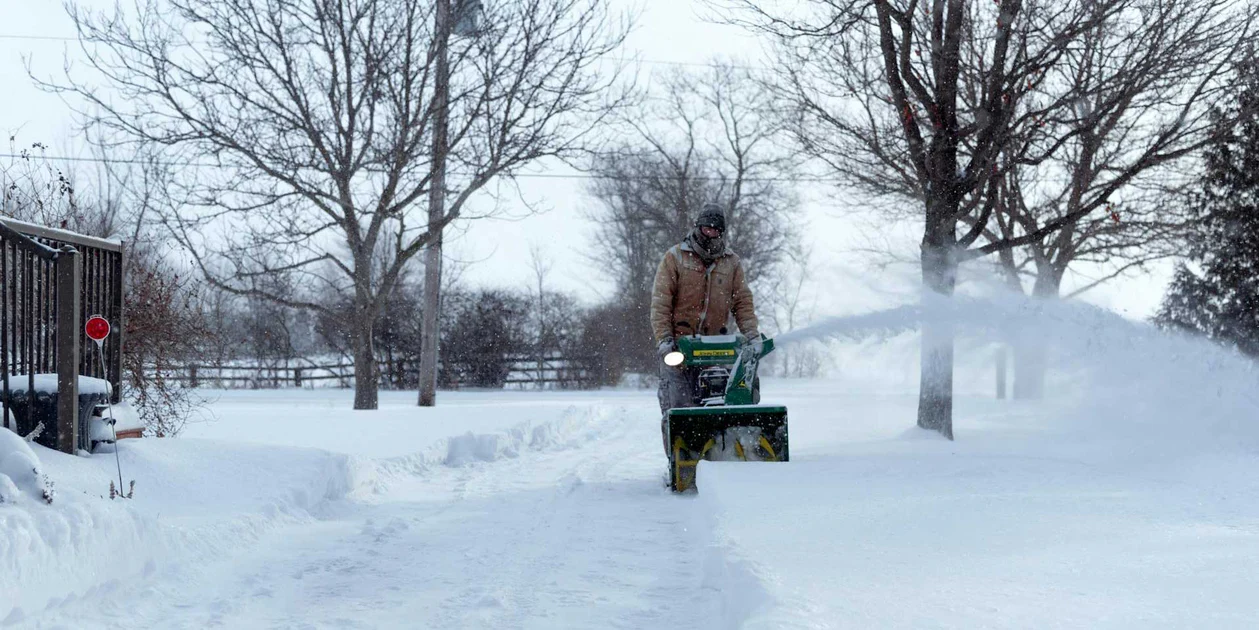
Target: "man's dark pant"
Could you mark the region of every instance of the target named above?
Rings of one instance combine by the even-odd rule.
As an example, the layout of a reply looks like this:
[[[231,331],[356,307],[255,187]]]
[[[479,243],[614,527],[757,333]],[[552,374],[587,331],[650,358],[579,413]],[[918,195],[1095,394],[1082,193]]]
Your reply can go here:
[[[666,456],[670,455],[670,446],[666,429],[667,413],[670,408],[689,407],[697,406],[694,400],[694,388],[701,368],[689,367],[672,367],[662,364],[661,369],[658,396],[662,414],[661,427],[663,444]]]

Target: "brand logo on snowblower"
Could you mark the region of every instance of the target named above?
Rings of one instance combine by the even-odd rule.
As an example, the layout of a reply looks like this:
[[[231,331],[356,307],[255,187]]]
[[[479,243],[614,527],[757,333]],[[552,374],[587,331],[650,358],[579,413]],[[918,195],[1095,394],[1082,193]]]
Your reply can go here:
[[[694,355],[698,357],[717,356],[733,356],[737,353],[732,349],[714,349],[710,350],[695,350]]]

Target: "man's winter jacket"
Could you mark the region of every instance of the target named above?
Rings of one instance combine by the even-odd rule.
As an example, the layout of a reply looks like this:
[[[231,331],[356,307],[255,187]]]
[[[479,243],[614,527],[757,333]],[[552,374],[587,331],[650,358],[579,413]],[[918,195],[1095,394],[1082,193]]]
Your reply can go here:
[[[754,311],[752,294],[747,284],[739,256],[727,250],[707,265],[688,240],[668,250],[658,267],[654,282],[650,316],[656,342],[691,334],[721,334],[723,327],[730,333],[735,332],[729,324],[731,314],[740,331],[751,339],[759,335],[758,321]]]

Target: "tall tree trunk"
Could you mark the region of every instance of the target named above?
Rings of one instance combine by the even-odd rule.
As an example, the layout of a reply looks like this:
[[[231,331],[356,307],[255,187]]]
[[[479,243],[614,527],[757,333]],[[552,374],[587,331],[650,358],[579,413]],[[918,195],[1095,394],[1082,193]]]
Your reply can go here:
[[[1014,346],[1014,365],[1015,377],[1013,393],[1015,399],[1026,400],[1039,400],[1044,398],[1049,346],[1043,330],[1033,321],[1020,327],[1018,337]],[[1037,275],[1032,294],[1034,300],[1043,301],[1051,301],[1059,299],[1062,274],[1051,264],[1038,265]]]
[[[956,282],[957,260],[955,247],[950,230],[937,229],[935,234],[928,233],[923,242],[921,264],[922,272],[924,317],[922,323],[920,390],[917,422],[919,427],[937,431],[952,441],[954,326],[950,314],[942,309],[953,294]]]
[[[421,358],[419,378],[419,406],[430,407],[436,405],[437,363],[440,339],[438,311],[440,304],[442,238],[442,221],[445,213],[444,194],[447,151],[449,80],[448,52],[447,47],[450,31],[451,0],[435,0],[435,31],[437,39],[432,150],[433,154],[433,177],[430,185],[428,230],[431,238],[425,256],[425,273],[423,319],[421,334]]]
[[[354,348],[354,377],[355,387],[354,410],[374,410],[378,408],[378,373],[373,343],[374,318],[365,315],[357,318],[354,324],[353,344]],[[368,308],[355,309],[361,313],[371,312]]]

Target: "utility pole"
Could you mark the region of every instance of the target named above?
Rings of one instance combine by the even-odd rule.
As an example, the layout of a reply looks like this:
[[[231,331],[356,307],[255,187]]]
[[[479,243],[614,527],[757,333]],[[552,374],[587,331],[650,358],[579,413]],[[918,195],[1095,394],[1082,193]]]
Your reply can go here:
[[[425,276],[419,383],[419,406],[434,406],[436,397],[436,370],[439,346],[438,313],[440,298],[442,243],[442,220],[444,216],[444,193],[448,138],[449,72],[448,45],[450,34],[451,0],[435,0],[436,70],[434,84],[434,103],[432,152],[433,156],[433,175],[430,186],[428,228],[430,239],[425,255]]]
[[[435,64],[432,156],[433,168],[429,194],[428,231],[431,238],[425,253],[425,274],[418,404],[422,406],[434,406],[436,397],[437,365],[440,339],[438,314],[440,302],[443,223],[445,217],[444,194],[448,148],[449,87],[450,77],[448,44],[452,35],[473,36],[477,33],[481,4],[479,0],[456,0],[457,15],[452,15],[452,0],[435,0]]]

